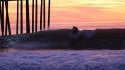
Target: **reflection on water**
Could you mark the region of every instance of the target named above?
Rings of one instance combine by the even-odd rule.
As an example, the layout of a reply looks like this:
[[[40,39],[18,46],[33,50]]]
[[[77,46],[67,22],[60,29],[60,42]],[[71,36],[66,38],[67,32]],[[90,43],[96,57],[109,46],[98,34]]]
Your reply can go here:
[[[0,49],[0,52],[7,52],[11,49],[5,48],[7,49]]]
[[[26,51],[26,50],[22,50],[22,49],[15,49],[15,48],[5,48],[5,49],[0,49],[0,52],[21,52],[21,51]],[[27,51],[28,51],[28,50]]]

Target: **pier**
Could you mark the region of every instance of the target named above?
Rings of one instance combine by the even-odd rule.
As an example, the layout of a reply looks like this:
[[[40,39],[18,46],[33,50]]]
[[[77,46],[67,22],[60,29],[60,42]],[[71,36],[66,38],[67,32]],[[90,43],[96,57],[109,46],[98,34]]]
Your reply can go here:
[[[8,8],[9,8],[8,5],[10,1],[16,1],[17,3],[16,9],[17,9],[16,15],[16,19],[13,21],[16,21],[16,29],[15,27],[16,33],[14,34],[23,34],[24,32],[24,28],[26,29],[25,33],[35,33],[42,30],[48,29],[50,26],[50,19],[51,21],[50,17],[51,0],[40,0],[40,8],[38,8],[38,0],[32,0],[32,12],[29,12],[29,0],[6,0],[0,0],[0,34],[1,32],[0,36],[12,35],[11,25],[10,20]],[[26,15],[25,15],[26,17],[25,21],[26,19],[25,25],[23,21],[25,20],[24,19],[23,17],[25,16],[23,16],[24,12],[23,9],[24,11],[23,5],[24,7],[24,1],[25,1],[25,5],[26,3],[25,8],[26,6],[25,10],[26,9],[25,11]],[[38,23],[38,14],[40,14],[40,18],[39,22],[41,23]],[[30,21],[30,17],[32,17],[32,21]],[[40,10],[40,13],[38,13],[38,10]],[[29,15],[32,14],[31,16]],[[46,11],[47,10],[49,11]]]

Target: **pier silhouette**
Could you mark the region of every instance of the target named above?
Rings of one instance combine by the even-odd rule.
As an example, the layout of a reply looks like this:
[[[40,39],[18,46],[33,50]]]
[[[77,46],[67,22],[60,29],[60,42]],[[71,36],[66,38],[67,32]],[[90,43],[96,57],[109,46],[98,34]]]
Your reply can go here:
[[[8,8],[8,5],[9,1],[17,1],[17,6],[16,21],[15,19],[16,23],[16,33],[14,34],[23,34],[24,32],[24,26],[23,19],[24,21],[23,14],[23,9],[24,11],[23,6],[24,5],[23,2],[25,1],[26,7],[26,12],[25,10],[26,14],[26,21],[25,25],[26,23],[25,29],[26,27],[26,33],[33,33],[43,30],[48,29],[50,26],[50,12],[51,4],[51,0],[48,0],[48,2],[44,0],[40,0],[41,4],[40,2],[40,7],[39,9],[38,6],[38,0],[32,0],[32,13],[31,11],[32,15],[32,20],[30,23],[30,19],[29,4],[29,0],[4,0],[0,0],[0,29],[1,33],[0,35],[2,36],[11,35],[12,33],[10,25],[11,25],[10,20]],[[38,25],[38,11],[40,9],[40,22]],[[46,22],[46,17],[47,17],[47,21]],[[48,9],[48,11],[45,10]],[[40,25],[39,27],[37,26]],[[47,4],[49,5],[46,5]],[[4,11],[5,10],[7,11]],[[47,16],[46,15],[47,13]]]

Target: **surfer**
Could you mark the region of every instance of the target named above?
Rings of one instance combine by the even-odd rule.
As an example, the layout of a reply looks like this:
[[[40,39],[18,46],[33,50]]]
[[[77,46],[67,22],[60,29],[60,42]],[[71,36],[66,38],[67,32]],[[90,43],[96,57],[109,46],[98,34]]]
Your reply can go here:
[[[73,26],[74,27],[70,30],[69,34],[69,38],[72,46],[70,46],[74,49],[79,48],[77,46],[79,39],[79,31],[77,27]]]

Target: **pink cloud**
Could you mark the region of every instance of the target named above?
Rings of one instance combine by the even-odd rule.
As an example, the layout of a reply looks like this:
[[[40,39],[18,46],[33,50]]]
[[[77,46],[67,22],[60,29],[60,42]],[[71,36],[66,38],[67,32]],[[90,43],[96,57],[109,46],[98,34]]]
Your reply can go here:
[[[58,10],[54,9],[56,10],[51,12],[53,13],[50,14],[52,14],[52,18],[53,20],[51,21],[56,22],[56,21],[59,22],[65,22],[63,21],[67,22],[69,21],[76,22],[82,22],[86,21],[84,22],[97,20],[98,16],[100,19],[100,14],[101,16],[104,12],[104,9],[100,8],[92,7],[79,7],[73,6],[75,7],[62,8],[62,10]],[[59,20],[56,19],[57,17],[58,19]]]

